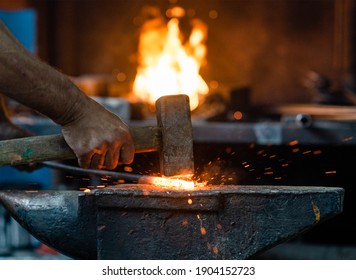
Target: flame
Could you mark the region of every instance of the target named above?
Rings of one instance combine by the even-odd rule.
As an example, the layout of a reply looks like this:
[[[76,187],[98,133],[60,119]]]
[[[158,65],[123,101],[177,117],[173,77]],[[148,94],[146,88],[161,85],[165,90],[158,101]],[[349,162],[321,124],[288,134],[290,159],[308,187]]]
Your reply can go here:
[[[165,95],[184,94],[189,96],[191,110],[195,109],[199,103],[199,97],[208,93],[209,89],[206,83],[200,75],[199,72],[201,66],[205,60],[207,50],[204,44],[207,32],[207,27],[203,22],[196,20],[192,22],[193,26],[190,36],[186,43],[183,46],[182,35],[179,28],[179,18],[172,18],[166,25],[163,17],[157,17],[144,23],[140,36],[138,49],[139,59],[139,64],[133,86],[133,94],[153,105],[159,97]]]

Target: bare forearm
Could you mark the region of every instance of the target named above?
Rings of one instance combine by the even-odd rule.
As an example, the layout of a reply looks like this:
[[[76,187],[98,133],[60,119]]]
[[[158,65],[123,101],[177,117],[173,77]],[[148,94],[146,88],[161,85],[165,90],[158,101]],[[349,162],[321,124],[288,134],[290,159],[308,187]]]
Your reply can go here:
[[[119,117],[110,112],[83,93],[63,74],[29,53],[17,41],[0,21],[0,92],[11,98],[40,112],[62,126],[62,133],[66,141],[78,158],[78,162],[82,167],[101,168],[105,167],[109,169],[115,168],[119,162],[126,163],[132,162],[134,154],[134,147],[131,134],[127,125],[123,123]]]
[[[51,67],[38,59],[26,51],[8,31],[4,25],[0,22],[0,92],[13,99],[36,110],[52,119],[57,123],[61,125],[65,125],[73,121],[80,116],[81,112],[88,102],[93,102],[84,94],[69,80],[67,76]]]

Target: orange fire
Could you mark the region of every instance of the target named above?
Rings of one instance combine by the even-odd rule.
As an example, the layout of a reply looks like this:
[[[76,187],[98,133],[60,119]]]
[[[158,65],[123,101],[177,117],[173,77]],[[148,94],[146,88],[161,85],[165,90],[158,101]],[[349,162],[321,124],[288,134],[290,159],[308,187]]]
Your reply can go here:
[[[195,109],[198,105],[201,96],[207,94],[209,90],[208,86],[199,73],[201,66],[205,60],[207,49],[204,44],[207,34],[207,28],[205,24],[198,20],[193,21],[192,26],[192,30],[188,40],[183,45],[182,34],[179,27],[179,21],[178,16],[182,16],[182,9],[179,7],[179,13],[171,13],[174,17],[171,18],[167,24],[162,17],[157,17],[145,22],[142,28],[139,40],[138,53],[139,64],[133,86],[133,91],[134,95],[153,105],[157,99],[164,95],[185,94],[189,96],[191,110]]]

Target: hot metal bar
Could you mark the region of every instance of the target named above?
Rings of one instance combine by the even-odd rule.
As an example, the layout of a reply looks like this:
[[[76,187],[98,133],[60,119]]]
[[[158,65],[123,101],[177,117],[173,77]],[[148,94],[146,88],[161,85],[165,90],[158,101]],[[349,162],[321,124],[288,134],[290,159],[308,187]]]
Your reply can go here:
[[[88,175],[93,175],[103,177],[109,177],[112,179],[118,179],[144,184],[153,184],[162,186],[166,185],[178,187],[184,185],[194,185],[193,181],[188,181],[172,177],[171,178],[145,175],[141,175],[132,173],[117,172],[104,170],[90,169],[86,169],[69,165],[59,163],[55,162],[43,162],[42,165],[49,167],[67,171],[75,174]],[[186,179],[189,179],[189,176],[185,176]]]

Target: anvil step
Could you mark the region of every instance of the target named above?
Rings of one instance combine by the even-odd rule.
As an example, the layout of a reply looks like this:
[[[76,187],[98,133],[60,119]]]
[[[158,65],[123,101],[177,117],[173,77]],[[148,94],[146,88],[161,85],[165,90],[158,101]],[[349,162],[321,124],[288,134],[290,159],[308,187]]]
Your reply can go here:
[[[344,190],[340,188],[311,186],[212,186],[191,190],[163,189],[148,185],[139,185],[125,184],[103,189],[92,190],[90,193],[78,191],[46,191],[30,192],[13,190],[0,192],[0,200],[14,218],[34,236],[49,246],[70,257],[77,259],[247,259],[256,254],[294,237],[308,230],[322,222],[342,212]]]

